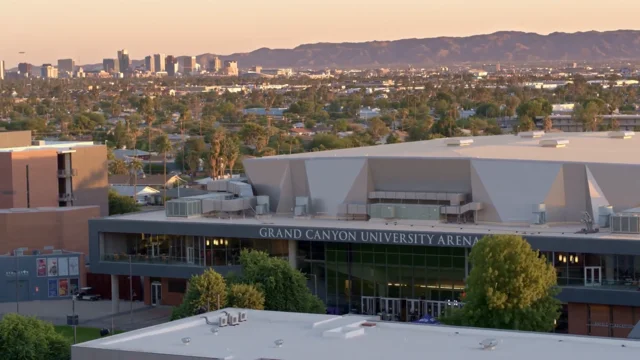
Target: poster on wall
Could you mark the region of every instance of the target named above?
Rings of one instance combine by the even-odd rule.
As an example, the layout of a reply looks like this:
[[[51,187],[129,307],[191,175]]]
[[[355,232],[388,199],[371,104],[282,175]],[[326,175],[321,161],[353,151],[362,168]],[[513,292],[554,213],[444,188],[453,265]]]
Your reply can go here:
[[[58,258],[58,275],[61,276],[67,276],[69,275],[68,258],[64,257],[65,258]]]
[[[58,269],[57,258],[48,258],[47,261],[48,276],[58,276]]]
[[[76,279],[70,279],[70,281],[69,290],[70,294],[74,294],[78,291],[79,287],[79,279],[75,278]]]
[[[48,296],[51,297],[58,297],[58,281],[55,279],[49,279],[48,282]]]
[[[79,261],[78,257],[70,257],[68,259],[69,275],[71,276],[75,276],[79,275]]]
[[[46,277],[47,275],[47,267],[46,258],[38,258],[36,259],[37,265],[37,276],[40,277]]]
[[[62,297],[69,296],[69,279],[60,279],[58,283],[58,296]]]

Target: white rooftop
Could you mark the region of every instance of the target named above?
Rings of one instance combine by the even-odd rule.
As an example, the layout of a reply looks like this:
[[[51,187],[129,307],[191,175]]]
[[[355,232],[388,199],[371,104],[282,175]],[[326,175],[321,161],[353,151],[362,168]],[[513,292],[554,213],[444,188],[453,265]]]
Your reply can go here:
[[[288,155],[282,155],[260,159],[253,159],[248,161],[268,161],[279,158],[288,159],[300,158],[309,159],[315,158],[350,157],[375,157],[469,159],[528,160],[534,161],[596,163],[640,164],[640,158],[636,155],[640,147],[640,135],[624,140],[610,138],[608,132],[589,132],[587,133],[550,133],[538,138],[525,138],[514,135],[480,136],[469,138],[462,138],[461,140],[473,139],[473,143],[467,143],[468,146],[447,146],[453,139],[449,138],[375,146],[363,147]],[[540,146],[540,140],[569,140],[567,146],[562,148],[545,148]]]
[[[626,360],[637,359],[640,353],[640,341],[534,333],[450,327],[439,325],[423,325],[403,323],[375,322],[375,326],[362,326],[373,322],[372,317],[320,315],[248,310],[247,321],[235,326],[221,327],[206,324],[205,320],[197,316],[104,338],[72,346],[72,360],[98,359],[123,359],[150,358],[141,353],[169,355],[173,359],[213,359],[246,360],[272,359],[277,360],[342,360],[375,359],[410,360],[439,359],[516,360],[563,359],[598,360],[607,359]],[[480,342],[494,338],[498,345],[492,350],[483,350]],[[215,323],[222,312],[205,314]],[[237,313],[239,309],[225,309],[230,313]],[[276,345],[276,340],[283,340],[280,347]],[[214,335],[213,328],[218,328],[218,333]]]
[[[30,146],[22,147],[0,148],[0,152],[16,152],[23,151],[46,150],[55,150],[62,151],[72,149],[77,147],[81,147],[96,146],[92,141],[40,141],[41,145],[34,145]]]

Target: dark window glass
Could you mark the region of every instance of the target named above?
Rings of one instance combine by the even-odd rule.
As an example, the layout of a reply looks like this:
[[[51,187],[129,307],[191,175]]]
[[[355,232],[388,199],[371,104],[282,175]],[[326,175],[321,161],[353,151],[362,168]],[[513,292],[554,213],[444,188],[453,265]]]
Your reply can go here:
[[[186,292],[186,288],[187,282],[185,279],[169,279],[168,282],[168,292],[175,293],[184,293]]]

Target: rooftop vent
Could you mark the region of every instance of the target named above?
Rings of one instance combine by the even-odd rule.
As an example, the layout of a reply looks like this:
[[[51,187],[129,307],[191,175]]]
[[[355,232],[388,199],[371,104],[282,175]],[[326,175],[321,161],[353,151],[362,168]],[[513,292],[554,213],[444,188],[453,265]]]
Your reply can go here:
[[[545,140],[540,140],[540,143],[539,143],[542,147],[546,147],[561,148],[565,147],[569,144],[569,140],[565,139],[543,139]]]
[[[521,138],[538,138],[542,137],[545,133],[544,131],[530,131],[526,132],[522,132],[518,134]]]
[[[474,140],[473,139],[461,138],[449,138],[445,140],[445,143],[449,146],[467,146],[473,144]]]
[[[498,343],[498,340],[496,339],[486,339],[482,341],[481,340],[480,344],[483,350],[493,350],[497,347]]]
[[[609,138],[620,139],[629,139],[635,135],[635,132],[631,131],[613,131],[608,133]]]

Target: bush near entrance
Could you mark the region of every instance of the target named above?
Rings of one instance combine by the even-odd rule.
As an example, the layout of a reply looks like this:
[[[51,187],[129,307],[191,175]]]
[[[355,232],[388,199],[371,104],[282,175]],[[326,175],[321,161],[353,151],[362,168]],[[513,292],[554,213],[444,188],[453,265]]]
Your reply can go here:
[[[70,360],[71,342],[61,334],[57,333],[52,325],[32,317],[26,317],[16,314],[6,314],[0,322],[0,359],[5,360]]]
[[[473,247],[469,259],[472,269],[467,280],[467,288],[463,308],[454,310],[440,319],[444,323],[453,325],[546,332],[553,330],[555,322],[560,314],[560,302],[553,296],[557,294],[557,280],[555,270],[539,252],[532,250],[530,246],[522,237],[514,235],[494,235],[484,237]]]

